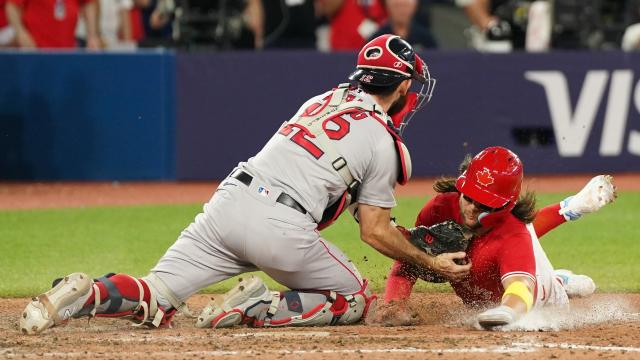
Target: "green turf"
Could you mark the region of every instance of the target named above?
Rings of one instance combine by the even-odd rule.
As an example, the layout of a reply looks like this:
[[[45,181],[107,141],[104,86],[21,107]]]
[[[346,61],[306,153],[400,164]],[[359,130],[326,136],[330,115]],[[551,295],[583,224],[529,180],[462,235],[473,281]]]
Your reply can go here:
[[[201,209],[201,205],[162,206],[110,207],[52,210],[0,211],[0,297],[30,296],[41,292],[47,288],[53,278],[72,272],[81,271],[97,276],[109,272],[123,272],[141,276],[145,274]],[[638,226],[640,203],[640,192],[626,192],[621,194],[617,202],[582,220],[562,226],[546,236],[542,242],[555,268],[566,268],[591,275],[602,291],[640,292],[640,230]],[[391,261],[360,241],[356,224],[346,214],[333,226],[323,232],[324,236],[334,242],[349,255],[364,276],[370,278],[377,291],[382,288]],[[412,225],[416,213],[428,198],[401,198],[394,214],[402,225]],[[556,201],[568,194],[542,194],[538,197],[540,206]],[[417,289],[424,291],[449,291],[448,285],[433,285],[420,283]],[[222,291],[229,287],[231,280],[206,289],[206,291]]]

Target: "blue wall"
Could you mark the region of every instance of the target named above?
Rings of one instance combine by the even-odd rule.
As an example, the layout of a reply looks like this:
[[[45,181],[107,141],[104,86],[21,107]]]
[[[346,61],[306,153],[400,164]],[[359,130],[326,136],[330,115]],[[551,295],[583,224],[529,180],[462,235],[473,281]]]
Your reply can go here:
[[[38,54],[0,53],[0,173],[0,179],[221,179],[236,164],[255,154],[283,121],[287,120],[304,100],[343,81],[353,68],[355,53],[324,54],[313,52],[252,52],[175,54],[167,52],[127,54]],[[483,54],[464,52],[433,52],[423,54],[438,82],[432,102],[416,116],[405,134],[414,159],[414,174],[419,176],[453,174],[463,156],[494,144],[509,146],[524,158],[526,173],[556,173],[640,171],[640,54],[575,52],[544,54]]]
[[[82,180],[175,179],[175,55],[159,53],[133,54],[78,54],[74,53],[46,54],[2,53],[0,57],[0,152],[0,179],[49,180]]]

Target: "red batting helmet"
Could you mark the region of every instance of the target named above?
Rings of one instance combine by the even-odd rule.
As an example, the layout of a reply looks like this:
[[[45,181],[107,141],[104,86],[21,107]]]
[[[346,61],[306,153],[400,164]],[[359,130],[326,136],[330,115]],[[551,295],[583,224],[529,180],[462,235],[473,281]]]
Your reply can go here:
[[[411,45],[400,37],[392,34],[386,34],[375,38],[366,44],[359,52],[356,70],[349,76],[349,80],[372,86],[390,86],[407,79],[417,80],[422,85],[417,95],[417,99],[411,113],[404,120],[401,124],[395,124],[397,128],[403,129],[416,111],[430,100],[437,80],[431,77],[426,63],[417,55]]]
[[[520,193],[523,177],[523,167],[522,163],[517,155],[511,151],[503,147],[489,147],[477,154],[471,161],[466,170],[456,181],[456,187],[459,192],[484,205],[495,209],[504,207],[510,204],[514,205]]]

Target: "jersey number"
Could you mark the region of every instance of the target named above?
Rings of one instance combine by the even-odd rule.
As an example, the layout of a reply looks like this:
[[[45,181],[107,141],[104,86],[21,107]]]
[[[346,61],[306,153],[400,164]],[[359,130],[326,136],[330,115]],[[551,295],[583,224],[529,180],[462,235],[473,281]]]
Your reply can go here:
[[[340,117],[336,117],[329,120],[323,124],[323,129],[328,137],[333,140],[340,140],[350,132],[350,123],[346,120]],[[317,159],[318,159],[325,153],[307,137],[307,132],[299,128],[298,131],[289,139],[304,149]],[[289,124],[287,124],[278,131],[281,135],[288,136],[296,126]],[[337,127],[337,129],[328,129],[327,125],[331,123]],[[355,119],[354,115],[351,117]]]

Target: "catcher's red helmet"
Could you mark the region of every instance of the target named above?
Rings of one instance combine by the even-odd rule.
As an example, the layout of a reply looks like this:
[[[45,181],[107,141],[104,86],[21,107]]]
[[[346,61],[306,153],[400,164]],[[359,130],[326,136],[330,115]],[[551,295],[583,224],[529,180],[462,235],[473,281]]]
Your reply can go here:
[[[523,177],[523,167],[522,163],[517,155],[511,151],[503,147],[489,147],[480,152],[472,159],[464,173],[456,180],[456,187],[459,192],[484,205],[495,209],[502,208],[510,204],[514,205],[520,193]]]
[[[393,85],[403,80],[412,79],[418,81],[421,87],[418,92],[410,114],[404,117],[401,123],[394,124],[401,132],[414,114],[425,104],[430,100],[437,80],[431,77],[427,65],[415,52],[411,45],[400,37],[392,34],[386,34],[375,38],[366,44],[359,52],[356,70],[349,76],[349,80],[372,86],[384,87]]]
[[[357,70],[350,75],[349,79],[373,86],[387,86],[392,85],[400,81],[412,78],[422,83],[426,81],[425,76],[416,70],[416,55],[411,45],[397,35],[386,34],[375,38],[364,46],[359,53],[357,63]]]

